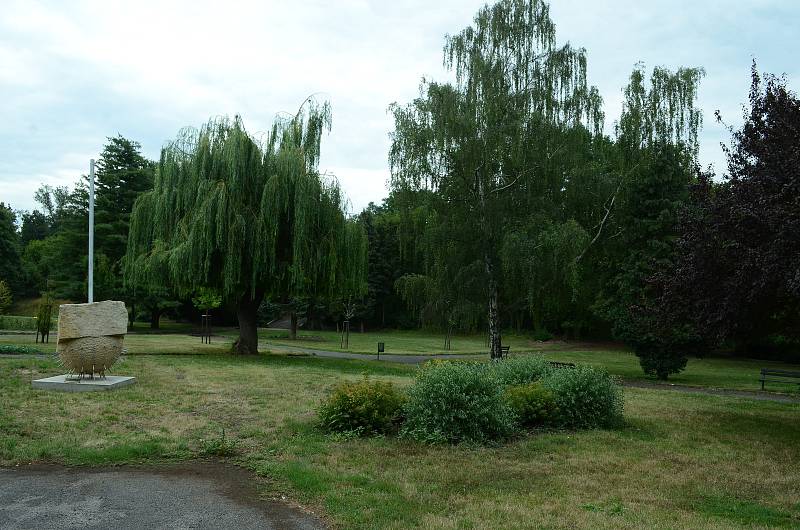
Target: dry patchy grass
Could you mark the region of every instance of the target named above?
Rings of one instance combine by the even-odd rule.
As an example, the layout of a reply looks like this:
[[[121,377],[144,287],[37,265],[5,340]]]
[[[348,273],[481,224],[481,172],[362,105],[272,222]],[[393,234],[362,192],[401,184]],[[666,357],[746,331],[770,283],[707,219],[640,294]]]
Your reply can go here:
[[[79,465],[187,459],[206,454],[233,454],[237,461],[269,479],[270,494],[285,493],[328,514],[338,525],[348,528],[791,528],[800,526],[800,426],[796,420],[800,405],[633,389],[626,390],[626,427],[618,430],[538,433],[498,447],[427,446],[395,438],[351,439],[326,436],[314,428],[315,409],[326,392],[341,379],[362,377],[363,372],[404,385],[410,381],[411,369],[363,362],[269,356],[251,359],[211,356],[130,356],[121,371],[138,377],[137,385],[108,393],[60,394],[31,390],[29,379],[59,372],[52,360],[0,359],[0,463],[7,465],[41,460]]]

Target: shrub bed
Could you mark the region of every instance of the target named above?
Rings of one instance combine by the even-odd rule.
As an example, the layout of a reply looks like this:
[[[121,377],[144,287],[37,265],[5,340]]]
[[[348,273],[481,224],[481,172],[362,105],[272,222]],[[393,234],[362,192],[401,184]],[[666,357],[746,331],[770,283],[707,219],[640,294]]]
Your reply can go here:
[[[623,390],[607,372],[589,367],[554,368],[541,356],[524,356],[487,364],[444,361],[426,363],[420,370],[405,397],[389,383],[368,381],[350,382],[338,385],[320,408],[320,422],[327,431],[356,433],[360,435],[385,434],[395,431],[402,420],[400,432],[403,436],[430,443],[488,443],[502,441],[522,429],[551,426],[574,429],[615,427],[623,422]]]

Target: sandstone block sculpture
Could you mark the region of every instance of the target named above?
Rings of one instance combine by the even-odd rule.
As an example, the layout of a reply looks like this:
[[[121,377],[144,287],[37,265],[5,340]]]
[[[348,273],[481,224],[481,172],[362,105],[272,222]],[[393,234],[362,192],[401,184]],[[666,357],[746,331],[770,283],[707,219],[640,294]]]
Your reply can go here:
[[[91,377],[95,374],[105,375],[106,370],[110,369],[122,353],[124,336],[127,330],[127,311],[122,301],[104,301],[95,303],[79,304],[64,304],[60,306],[59,315],[57,353],[63,365],[72,373],[81,376],[87,375]]]

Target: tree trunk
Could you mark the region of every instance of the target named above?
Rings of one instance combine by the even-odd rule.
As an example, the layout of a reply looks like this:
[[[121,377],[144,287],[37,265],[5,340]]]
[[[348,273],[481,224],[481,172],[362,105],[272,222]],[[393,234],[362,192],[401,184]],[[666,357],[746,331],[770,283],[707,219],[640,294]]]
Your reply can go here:
[[[238,339],[233,346],[233,353],[243,355],[254,355],[258,353],[257,317],[257,312],[263,297],[263,291],[258,291],[255,295],[251,297],[249,292],[242,297],[237,308],[237,315],[239,323],[239,330],[240,334]]]
[[[289,337],[292,341],[297,339],[298,322],[298,317],[296,311],[290,311],[290,330]]]
[[[494,276],[494,271],[491,263],[487,258],[486,265],[487,275],[489,279],[488,284],[489,297],[488,304],[488,315],[487,313],[489,337],[490,359],[500,359],[502,356],[501,346],[502,344],[499,318],[498,289],[497,283]]]
[[[130,330],[134,328],[135,317],[136,313],[135,304],[131,303],[131,310],[128,317],[129,323],[128,325]]]
[[[155,308],[151,310],[151,316],[150,329],[160,329],[160,318],[163,310]]]
[[[476,170],[476,182],[480,205],[480,221],[483,234],[484,262],[487,277],[488,301],[488,310],[487,314],[490,355],[491,360],[502,358],[500,325],[499,318],[498,288],[493,261],[489,250],[491,238],[491,232],[486,214],[487,208],[486,191],[478,170]]]

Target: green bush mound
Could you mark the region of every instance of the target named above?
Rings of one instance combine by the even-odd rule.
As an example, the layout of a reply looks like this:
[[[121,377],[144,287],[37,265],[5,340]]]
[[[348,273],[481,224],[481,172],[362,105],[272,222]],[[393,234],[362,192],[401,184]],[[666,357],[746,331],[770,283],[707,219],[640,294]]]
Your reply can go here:
[[[521,385],[509,386],[506,390],[506,398],[515,415],[520,426],[527,428],[546,426],[555,424],[557,421],[558,407],[553,393],[543,386],[541,382],[537,382]]]
[[[605,428],[619,426],[623,420],[623,391],[614,378],[605,371],[583,366],[573,368],[556,369],[547,373],[542,380],[542,386],[553,393],[558,410],[557,425],[567,428]]]
[[[404,397],[391,382],[374,381],[366,378],[355,382],[345,382],[337,385],[319,409],[320,425],[329,432],[351,433],[361,436],[380,434],[387,434],[396,430],[400,420]]]
[[[456,362],[433,363],[421,368],[413,385],[409,388],[407,400],[404,407],[405,421],[402,430],[404,435],[417,440],[434,443],[486,443],[505,439],[515,431],[515,416],[504,395],[504,387],[494,372],[485,365]]]

